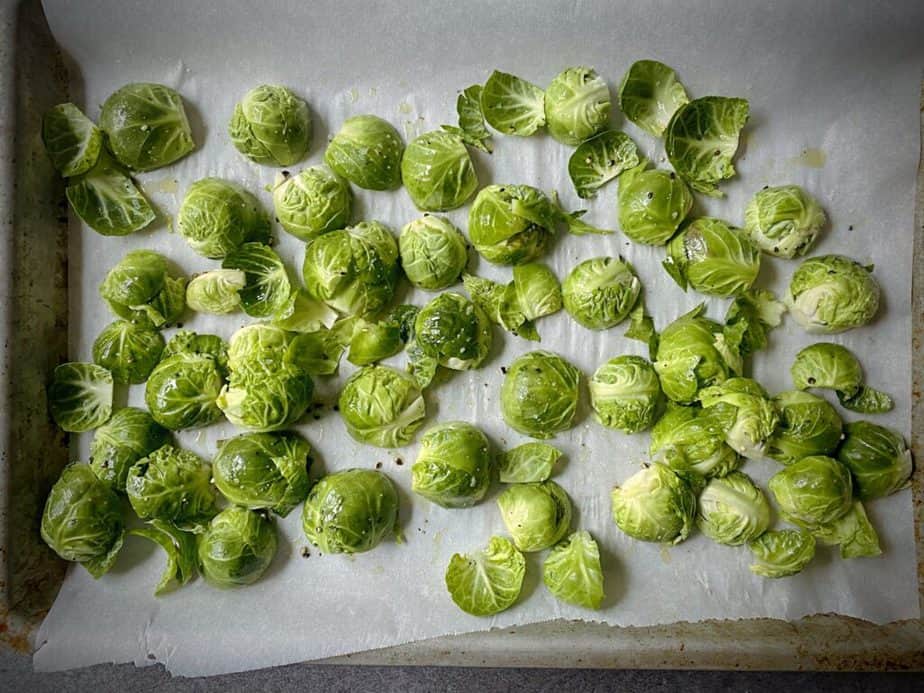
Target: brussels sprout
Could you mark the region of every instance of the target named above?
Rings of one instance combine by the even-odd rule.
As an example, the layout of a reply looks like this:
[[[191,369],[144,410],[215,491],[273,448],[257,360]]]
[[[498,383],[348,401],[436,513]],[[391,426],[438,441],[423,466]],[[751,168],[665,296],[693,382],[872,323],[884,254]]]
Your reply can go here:
[[[758,459],[763,457],[767,442],[779,423],[779,416],[774,405],[761,385],[750,378],[734,377],[726,380],[721,384],[702,389],[699,393],[699,399],[704,409],[714,409],[717,416],[725,422],[727,444],[744,457]]]
[[[311,445],[295,433],[252,433],[219,442],[218,452],[212,462],[213,481],[220,492],[234,504],[251,509],[270,509],[283,517],[306,498],[309,489],[308,468],[311,462]]]
[[[441,216],[426,215],[405,225],[401,231],[398,241],[402,267],[410,282],[416,287],[432,291],[447,288],[458,281],[468,261],[468,254],[467,244],[463,235],[447,218]]]
[[[911,452],[901,434],[895,430],[864,421],[850,422],[845,427],[845,437],[837,452],[837,459],[849,469],[852,475],[857,497],[865,501],[889,495],[908,486],[913,468]]]
[[[167,429],[174,430],[203,427],[215,422],[223,416],[217,401],[225,383],[223,370],[219,363],[210,355],[183,352],[166,357],[154,369],[147,380],[145,392],[145,402],[154,420]]]
[[[738,471],[734,471],[724,477],[710,479],[700,494],[697,503],[697,525],[704,534],[718,543],[733,546],[745,544],[757,538],[766,531],[770,523],[770,506],[763,493],[748,476]]]
[[[226,373],[228,362],[228,346],[222,338],[216,335],[208,334],[201,334],[188,330],[179,330],[166,345],[163,352],[163,359],[179,354],[206,356],[214,360],[222,374]]]
[[[346,348],[349,344],[350,335],[341,334],[339,327],[330,329],[322,328],[315,332],[298,334],[291,337],[291,344],[287,357],[288,362],[295,365],[296,371],[309,376],[330,375],[337,373],[342,356]],[[366,356],[370,357],[377,354],[372,354],[373,345],[369,344]],[[353,323],[353,318],[346,319]]]
[[[841,558],[846,559],[861,557],[874,557],[882,554],[878,535],[869,520],[861,502],[854,499],[849,511],[838,519],[828,524],[813,529],[813,533],[819,542],[828,545],[839,545]]]
[[[96,163],[91,169],[69,181],[65,193],[72,209],[84,223],[98,233],[105,236],[125,236],[147,227],[157,216],[149,202],[132,180],[105,151],[100,154]]]
[[[193,310],[200,313],[220,315],[235,312],[240,309],[241,303],[239,292],[246,284],[246,275],[242,270],[234,269],[218,269],[208,271],[193,277],[187,285],[186,290],[186,303]]]
[[[329,329],[337,323],[339,315],[324,303],[311,296],[306,290],[295,287],[286,305],[274,316],[273,325],[287,331],[299,333],[315,333],[323,329]]]
[[[478,186],[478,179],[470,156],[460,136],[451,132],[437,130],[420,135],[409,143],[401,160],[401,175],[408,193],[417,208],[424,211],[447,211],[463,205],[474,193]]]
[[[446,131],[458,135],[467,144],[490,154],[493,150],[490,132],[486,129],[484,114],[481,103],[483,90],[481,85],[472,85],[461,92],[457,99],[456,106],[458,117],[458,127],[448,126],[441,126]]]
[[[626,355],[614,358],[599,367],[589,381],[590,398],[596,420],[604,426],[627,433],[635,433],[649,428],[654,421],[662,396],[658,375],[649,361],[637,356]]]
[[[537,318],[553,314],[562,309],[563,303],[561,286],[553,273],[545,266],[539,263],[530,263],[513,267],[513,281],[506,285],[470,275],[463,275],[463,283],[476,305],[483,310],[490,320],[513,334],[535,341],[541,341],[533,321]]]
[[[245,272],[245,286],[238,291],[244,312],[253,317],[271,317],[285,310],[289,304],[293,289],[287,270],[278,254],[270,247],[262,243],[253,242],[244,244],[227,255],[222,262],[222,269],[235,269]]]
[[[504,452],[499,459],[499,480],[503,483],[525,483],[546,481],[551,475],[552,469],[556,462],[562,457],[562,453],[554,447],[545,443],[537,442],[529,442]]]
[[[116,315],[127,320],[138,321],[149,320],[156,328],[179,320],[185,308],[185,279],[172,277],[169,273],[166,258],[152,250],[134,250],[127,253],[107,274],[99,288],[99,292]]]
[[[878,311],[880,298],[880,287],[872,275],[873,265],[863,266],[851,259],[840,255],[826,255],[806,259],[795,271],[790,282],[784,301],[795,319],[807,332],[834,334],[865,325],[872,321]]]
[[[850,510],[852,499],[852,480],[848,468],[834,459],[824,456],[808,456],[786,467],[771,478],[768,484],[784,517],[796,524],[813,530],[819,526],[828,524],[842,517]]]
[[[568,166],[569,176],[579,197],[584,198],[594,197],[598,189],[624,172],[640,164],[637,146],[626,134],[616,131],[606,131],[594,136],[580,144],[570,156]]]
[[[552,548],[543,565],[543,582],[552,594],[562,601],[591,609],[598,609],[604,597],[603,576],[598,545],[588,531],[578,531]]]
[[[198,539],[198,559],[202,574],[206,581],[215,587],[226,588],[253,584],[265,573],[276,553],[278,542],[275,524],[265,514],[244,508],[231,506],[221,511],[211,519],[206,530]]]
[[[597,257],[582,262],[573,269],[562,285],[563,300],[566,311],[579,323],[585,327],[597,330],[607,329],[622,322],[636,304],[642,286],[632,266],[620,257]]]
[[[626,338],[643,342],[648,346],[649,356],[650,360],[656,358],[660,337],[654,325],[653,318],[647,313],[643,299],[639,299],[635,307],[629,314],[629,319],[630,323],[624,334]]]
[[[779,257],[790,259],[803,255],[809,250],[826,222],[826,215],[816,200],[801,188],[793,185],[774,187],[766,187],[754,195],[745,210],[745,228],[752,242],[764,252]]]
[[[163,549],[167,557],[167,561],[159,582],[155,589],[155,596],[163,594],[190,581],[196,575],[197,553],[197,542],[194,534],[182,531],[165,522],[153,520],[144,527],[128,531],[130,535],[142,537],[154,542]]]
[[[679,107],[672,116],[666,130],[665,147],[668,158],[674,169],[697,191],[711,196],[721,196],[716,184],[734,176],[736,172],[732,162],[739,145],[739,135],[749,117],[749,104],[745,99],[707,96],[689,102]]]
[[[563,306],[562,288],[553,272],[546,266],[540,263],[530,263],[516,266],[512,269],[513,277],[513,283],[519,306],[527,320],[531,321],[541,317],[551,315],[561,310]]]
[[[106,135],[108,146],[120,163],[134,170],[147,171],[169,165],[190,153],[195,147],[181,96],[174,90],[163,85],[150,83],[131,83],[120,88],[106,99],[101,108],[99,126]]]
[[[751,288],[735,297],[725,315],[726,333],[732,341],[736,341],[742,358],[766,347],[768,343],[768,334],[771,329],[780,325],[782,316],[786,309],[784,304],[777,300],[773,293],[766,290]]]
[[[330,142],[325,153],[325,162],[334,172],[361,188],[372,190],[390,190],[401,186],[401,162],[404,144],[395,128],[387,122],[373,115],[359,115],[347,119]]]
[[[112,374],[102,366],[89,363],[72,362],[62,364],[56,367],[47,394],[50,413],[58,427],[67,432],[83,432],[95,429],[106,423],[112,414],[113,382]]]
[[[119,499],[110,486],[97,478],[86,464],[71,464],[64,469],[48,495],[41,520],[41,538],[62,559],[81,563],[94,578],[99,578],[111,568],[123,543],[124,529]]]
[[[618,93],[620,108],[628,119],[647,132],[657,137],[662,136],[676,111],[689,102],[685,89],[678,79],[674,70],[662,63],[652,60],[640,60],[632,64],[621,82]]]
[[[553,481],[548,480],[543,482],[511,485],[499,496],[497,501],[504,523],[516,546],[520,551],[527,552],[541,551],[554,545],[569,531],[572,515],[572,504],[564,490]]]
[[[609,118],[611,105],[608,85],[592,68],[582,67],[574,67],[565,70],[555,77],[546,89],[544,101],[546,125],[552,137],[566,145],[576,146],[605,129]]]
[[[466,370],[478,368],[487,356],[492,344],[492,333],[488,317],[478,306],[460,294],[447,292],[436,297],[420,310],[415,321],[415,339],[420,348],[428,355],[437,359],[440,365],[455,370]]]
[[[42,140],[47,154],[56,170],[64,177],[76,176],[87,172],[96,164],[102,149],[102,134],[95,124],[72,103],[62,103],[51,108],[44,114],[42,122]]]
[[[347,360],[357,366],[363,366],[372,364],[394,355],[401,351],[404,344],[401,338],[401,326],[396,322],[386,320],[375,324],[360,320],[352,336]]]
[[[116,411],[107,423],[97,429],[90,445],[90,467],[99,479],[108,483],[117,491],[124,492],[127,474],[132,465],[169,442],[170,438],[168,431],[154,421],[149,413],[140,409],[128,407]]]
[[[205,178],[196,181],[188,189],[179,209],[177,217],[177,229],[197,254],[210,258],[224,258],[247,242],[267,242],[270,237],[269,221],[255,196],[237,184],[217,178]]]
[[[496,130],[506,135],[529,136],[545,125],[546,119],[544,103],[545,93],[539,87],[516,76],[495,70],[486,81],[481,94],[481,104],[485,120]]]
[[[360,222],[352,227],[328,233],[318,238],[307,247],[303,267],[303,277],[310,295],[343,314],[367,317],[377,314],[392,301],[399,274],[397,244],[389,228],[380,222]]]
[[[277,175],[273,192],[273,200],[276,218],[286,231],[303,241],[310,242],[322,234],[346,227],[351,218],[353,195],[349,185],[344,179],[325,168],[319,166],[305,169],[294,175],[289,175],[285,172]]]
[[[578,403],[581,374],[577,368],[560,356],[547,351],[533,351],[518,357],[507,370],[501,391],[501,411],[505,422],[519,432],[537,439],[546,439],[572,427]]]
[[[693,221],[671,240],[667,248],[668,255],[663,264],[666,271],[684,291],[689,286],[702,293],[724,297],[737,295],[749,289],[757,278],[760,267],[760,254],[740,229],[736,229],[720,219],[704,217]]]
[[[311,136],[311,120],[307,104],[286,87],[274,85],[260,85],[247,92],[240,102],[236,104],[228,129],[232,143],[239,152],[256,163],[279,166],[293,165],[302,159],[310,146]]]
[[[138,324],[123,320],[118,320],[109,324],[98,336],[93,345],[94,362],[110,371],[115,382],[122,384],[136,384],[144,382],[160,359],[165,343],[161,334],[150,325]]]
[[[645,163],[620,175],[617,204],[619,224],[624,235],[634,242],[652,245],[664,245],[674,236],[681,223],[685,220],[693,205],[693,196],[686,184],[675,173],[662,170],[644,170]]]
[[[130,468],[126,481],[126,492],[130,502],[137,515],[144,520],[152,519],[167,522],[182,530],[200,533],[217,511],[215,494],[210,484],[211,472],[210,465],[196,454],[167,444],[139,460]]]
[[[611,495],[613,518],[617,526],[628,535],[641,541],[679,543],[686,539],[693,527],[696,510],[696,496],[686,481],[663,464],[655,462],[635,473],[620,486],[613,487]]]
[[[756,562],[750,566],[750,570],[757,575],[768,578],[780,578],[794,575],[802,571],[815,555],[816,540],[807,530],[783,530],[766,532],[756,539],[749,542],[748,547],[752,553]]]
[[[894,405],[892,398],[888,395],[863,384],[863,375],[859,360],[845,347],[832,343],[816,343],[801,350],[797,355],[791,367],[791,375],[795,386],[800,389],[818,388],[835,390],[840,402],[845,408],[862,413],[883,413],[892,409]]]
[[[785,465],[791,464],[805,457],[816,455],[832,455],[837,448],[842,438],[842,422],[834,407],[825,400],[809,393],[795,390],[781,393],[774,398],[773,403],[779,414],[779,424],[768,441],[764,452],[769,457]]]
[[[412,467],[412,491],[446,508],[458,508],[471,507],[483,498],[489,487],[492,475],[492,461],[488,440],[480,430],[471,424],[460,422],[451,422],[431,427],[421,437],[421,448],[416,461]]]
[[[738,469],[742,462],[741,458],[725,441],[725,422],[712,410],[706,410],[696,407],[681,406],[671,403],[664,414],[655,424],[652,430],[649,452],[652,458],[667,465],[677,474],[688,477],[691,473],[706,478],[721,477]]]
[[[416,338],[412,338],[407,344],[406,348],[407,358],[407,365],[406,370],[414,383],[421,390],[429,386],[433,380],[439,367],[438,360],[425,352],[416,341]]]
[[[445,574],[446,586],[454,603],[465,612],[477,616],[489,616],[503,611],[511,607],[519,597],[526,569],[525,558],[507,538],[493,536],[486,548],[471,554],[453,554]]]
[[[377,471],[362,469],[348,469],[324,476],[312,488],[303,507],[302,524],[304,533],[310,542],[318,547],[325,553],[359,553],[371,550],[390,534],[399,530],[397,525],[399,501],[394,485],[387,476]]]
[[[409,444],[422,424],[426,413],[426,406],[420,391],[412,378],[390,367],[377,365],[364,367],[357,371],[346,381],[339,398],[339,409],[349,434],[359,442],[384,448],[401,447]]]

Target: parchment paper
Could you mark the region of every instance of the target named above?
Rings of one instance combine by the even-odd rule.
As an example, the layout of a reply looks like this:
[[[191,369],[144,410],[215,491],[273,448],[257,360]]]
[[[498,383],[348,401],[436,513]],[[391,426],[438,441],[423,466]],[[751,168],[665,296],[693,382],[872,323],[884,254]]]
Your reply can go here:
[[[156,228],[125,238],[104,238],[73,223],[70,255],[72,359],[90,359],[92,339],[112,319],[96,292],[107,269],[132,247],[161,250],[189,275],[218,265],[197,256],[169,228],[187,185],[203,176],[219,176],[242,182],[272,208],[267,186],[276,170],[249,163],[231,147],[225,129],[235,101],[249,88],[263,82],[288,84],[308,100],[315,116],[314,143],[304,165],[320,163],[328,136],[350,114],[375,113],[391,121],[408,137],[455,121],[455,94],[499,68],[544,85],[567,65],[593,64],[615,90],[624,71],[636,59],[657,58],[676,68],[692,97],[716,94],[749,98],[752,114],[726,200],[698,198],[699,210],[740,224],[748,197],[765,185],[796,183],[821,199],[832,222],[814,251],[843,253],[874,264],[886,300],[876,323],[835,338],[860,356],[870,384],[894,395],[896,408],[875,420],[910,433],[910,284],[914,174],[918,153],[918,93],[923,53],[924,7],[917,3],[760,2],[433,2],[264,1],[259,4],[45,0],[50,26],[73,64],[73,97],[94,118],[105,96],[127,81],[160,81],[181,90],[194,123],[198,151],[176,165],[138,177],[164,216]],[[313,659],[447,634],[561,618],[639,625],[717,618],[774,617],[788,619],[826,611],[882,622],[919,617],[910,492],[868,504],[885,552],[881,558],[844,561],[825,548],[804,573],[786,580],[767,581],[748,572],[749,551],[719,546],[700,535],[672,548],[632,541],[610,519],[609,489],[633,473],[645,458],[648,435],[625,436],[593,422],[585,402],[575,429],[553,440],[568,456],[555,477],[575,501],[575,528],[590,529],[603,549],[607,599],[599,613],[560,604],[541,585],[541,554],[529,554],[525,588],[517,606],[491,620],[467,616],[452,605],[442,577],[451,553],[475,549],[504,529],[492,495],[472,510],[447,511],[410,494],[410,469],[417,447],[386,451],[358,445],[329,409],[297,426],[321,457],[313,473],[379,463],[400,488],[405,545],[390,542],[357,557],[301,555],[300,510],[278,523],[284,541],[266,578],[248,589],[218,591],[199,580],[162,599],[152,595],[164,558],[150,543],[130,537],[114,571],[96,582],[81,567],[73,568],[39,634],[35,668],[51,670],[109,661],[161,662],[178,675],[210,674]],[[568,149],[545,136],[523,139],[497,136],[494,156],[475,154],[481,182],[527,183],[558,191],[566,207],[587,207],[590,223],[616,229],[615,185],[608,185],[592,203],[579,202],[566,176]],[[497,330],[491,359],[479,371],[455,374],[428,393],[428,424],[462,418],[482,426],[499,449],[525,441],[501,423],[498,400],[502,366],[537,346]],[[635,264],[659,329],[704,299],[681,291],[660,268],[663,250],[630,244],[619,233],[606,237],[562,237],[546,259],[562,280],[578,260],[619,253]],[[589,376],[600,363],[620,353],[646,354],[642,344],[623,338],[624,325],[599,334],[584,330],[564,313],[539,321],[543,347],[565,354]],[[797,349],[815,341],[788,319],[772,336],[772,348],[756,357],[752,373],[773,393],[790,387],[788,368]],[[357,190],[357,218],[381,219],[396,229],[418,215],[404,191],[373,193]],[[178,435],[181,444],[211,458],[217,440],[235,433],[228,424]],[[796,264],[765,257],[760,283],[780,294]],[[194,316],[184,327],[229,336],[248,319]],[[615,113],[614,119],[658,165],[665,165],[660,144]],[[301,243],[277,228],[280,252],[298,277],[303,251]],[[319,380],[319,399],[331,403],[352,366],[344,360],[339,377]],[[744,470],[763,483],[778,467],[770,461],[749,461]],[[470,270],[507,282],[511,273],[473,258]],[[722,319],[727,301],[709,299],[709,315]],[[81,436],[73,454],[85,460],[89,436]],[[140,405],[144,388],[133,387],[127,402]],[[467,207],[448,215],[465,229]],[[422,305],[428,296],[413,290],[405,299]]]

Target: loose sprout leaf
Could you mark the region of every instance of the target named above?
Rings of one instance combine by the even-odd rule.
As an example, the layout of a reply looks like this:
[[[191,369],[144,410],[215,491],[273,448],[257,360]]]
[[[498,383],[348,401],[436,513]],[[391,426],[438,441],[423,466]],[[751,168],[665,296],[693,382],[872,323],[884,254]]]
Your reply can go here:
[[[657,137],[661,137],[673,116],[678,109],[689,102],[685,89],[678,79],[674,70],[662,63],[652,60],[642,60],[634,63],[625,74],[618,92],[621,109],[628,119],[647,132]]]
[[[426,354],[413,338],[407,345],[406,349],[408,357],[407,370],[419,389],[427,388],[434,378],[439,364],[437,359]]]
[[[469,294],[473,302],[481,308],[495,324],[502,325],[501,313],[504,305],[506,286],[494,281],[472,275],[466,274],[463,277],[463,286]]]
[[[456,107],[458,116],[459,134],[466,143],[488,153],[493,151],[490,132],[486,129],[484,114],[482,108],[482,95],[483,89],[481,85],[472,85],[462,91],[457,99]]]
[[[584,198],[593,198],[599,188],[625,171],[639,164],[640,159],[636,145],[627,135],[618,131],[607,131],[594,136],[580,144],[569,158],[568,169],[571,180],[579,197]]]
[[[629,326],[624,335],[627,338],[636,340],[647,344],[649,351],[649,358],[655,359],[658,350],[659,334],[655,328],[653,318],[647,314],[644,302],[640,299],[636,306],[629,314]]]
[[[892,410],[894,407],[893,399],[887,394],[870,387],[863,385],[852,395],[846,395],[839,391],[837,395],[841,405],[850,410],[861,413],[876,414],[885,413]]]
[[[816,540],[808,531],[787,529],[776,531],[769,531],[747,544],[756,561],[749,566],[752,573],[767,578],[780,578],[794,575],[802,571],[815,555]]]
[[[42,140],[48,155],[54,166],[63,177],[70,177],[82,174],[88,171],[97,163],[102,147],[102,134],[93,122],[88,118],[72,103],[63,103],[55,106],[44,114],[42,124]]]
[[[578,531],[551,549],[543,565],[543,582],[552,594],[562,601],[591,609],[599,609],[604,597],[604,579],[601,567],[599,549],[596,542],[587,531]]]
[[[196,575],[196,539],[194,534],[182,531],[164,521],[154,520],[144,527],[130,530],[128,534],[145,538],[154,542],[162,548],[166,555],[166,564],[160,580],[155,590],[155,595],[161,595],[189,582]]]
[[[98,579],[111,570],[121,550],[124,540],[124,529],[118,536],[116,540],[108,551],[103,555],[80,562],[93,578]]]
[[[324,328],[331,328],[337,321],[338,317],[336,312],[324,303],[315,299],[303,289],[297,288],[291,295],[288,301],[274,318],[272,323],[276,326],[291,332],[307,333],[316,332]]]
[[[401,325],[394,321],[369,322],[360,320],[350,342],[347,360],[357,366],[369,365],[399,353],[404,346],[404,342],[401,337]]]
[[[481,104],[485,118],[492,127],[503,134],[522,136],[529,136],[545,125],[544,91],[535,85],[511,74],[494,71],[484,85],[481,95]]]
[[[532,320],[556,313],[562,309],[563,303],[561,286],[556,276],[546,265],[539,263],[529,263],[513,267],[513,283],[518,300],[523,313],[527,320]]]
[[[56,366],[48,392],[50,413],[57,424],[62,430],[70,432],[83,432],[95,429],[107,422],[112,414],[113,378],[110,372],[101,366],[90,363],[71,362]]]
[[[468,555],[454,554],[446,570],[445,583],[452,599],[461,610],[476,616],[488,616],[504,611],[513,605],[519,597],[526,569],[525,558],[508,539],[494,536],[486,548]]]
[[[540,442],[529,442],[504,452],[499,459],[499,480],[503,483],[522,483],[541,482],[546,480],[550,477],[555,463],[562,457],[562,453],[556,448],[548,444]]]
[[[145,228],[155,219],[156,214],[148,201],[135,184],[106,154],[102,154],[94,167],[69,183],[66,189],[66,195],[71,207],[80,219],[98,233],[105,236],[124,236]]]
[[[246,243],[226,256],[222,264],[222,269],[237,269],[243,271],[246,279],[244,287],[239,290],[242,307],[247,314],[253,317],[269,318],[279,313],[289,302],[293,289],[288,273],[279,255],[270,247],[261,243]]]
[[[611,103],[608,85],[592,68],[582,67],[567,68],[555,77],[546,89],[544,103],[546,118],[546,127],[553,138],[566,145],[575,146],[604,130],[609,119]]]
[[[768,342],[768,334],[771,329],[780,325],[786,306],[767,290],[752,288],[737,296],[730,305],[726,313],[725,320],[727,326],[742,324],[743,326],[739,347],[743,357],[766,347]]]
[[[871,557],[881,555],[881,549],[878,535],[869,520],[863,505],[860,501],[855,500],[847,513],[833,522],[813,529],[814,536],[822,543],[829,545],[839,545],[841,558],[846,559],[861,557]]]
[[[288,358],[293,362],[298,363],[301,369],[311,376],[332,375],[336,373],[345,348],[340,342],[339,336],[324,327],[314,332],[298,334],[294,336],[288,351]]]

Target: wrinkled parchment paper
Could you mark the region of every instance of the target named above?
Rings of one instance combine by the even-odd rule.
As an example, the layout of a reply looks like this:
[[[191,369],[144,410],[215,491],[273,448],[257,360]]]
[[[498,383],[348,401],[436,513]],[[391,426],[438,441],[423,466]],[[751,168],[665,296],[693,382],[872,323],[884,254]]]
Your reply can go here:
[[[218,265],[195,255],[169,227],[187,185],[203,176],[219,176],[242,182],[271,208],[268,186],[276,170],[248,162],[231,147],[225,128],[235,102],[248,88],[263,82],[287,84],[309,101],[315,120],[313,145],[304,165],[321,163],[326,140],[347,116],[373,112],[391,121],[407,138],[455,120],[455,94],[500,68],[543,85],[568,65],[593,64],[615,90],[624,71],[635,59],[657,58],[675,67],[692,97],[716,94],[749,98],[752,113],[725,200],[698,198],[699,210],[740,224],[748,197],[765,185],[799,183],[821,200],[832,221],[815,252],[840,252],[874,264],[886,301],[876,323],[835,338],[860,356],[870,384],[895,396],[896,409],[875,420],[910,433],[910,316],[913,186],[918,153],[918,96],[924,46],[919,40],[924,8],[913,3],[693,2],[392,2],[130,3],[101,0],[45,0],[50,26],[72,62],[73,99],[95,118],[105,96],[127,81],[159,81],[177,88],[187,101],[199,149],[174,166],[138,176],[164,218],[155,228],[126,238],[105,238],[72,223],[70,270],[72,359],[90,359],[92,339],[112,319],[96,292],[107,269],[132,247],[161,250],[189,275]],[[459,612],[446,593],[442,574],[452,553],[477,548],[504,528],[494,502],[498,489],[475,509],[448,511],[410,495],[410,470],[417,446],[389,452],[356,444],[329,408],[298,426],[321,458],[312,473],[380,463],[401,490],[404,546],[390,541],[364,556],[303,556],[299,510],[278,524],[284,540],[266,577],[251,588],[219,592],[200,580],[160,599],[152,595],[164,557],[151,543],[130,537],[114,571],[96,582],[80,567],[72,569],[39,634],[35,668],[45,671],[109,661],[161,662],[178,675],[211,674],[325,657],[448,634],[562,618],[638,626],[714,618],[777,617],[785,620],[826,611],[882,622],[919,616],[910,491],[868,505],[884,549],[882,558],[844,561],[825,548],[802,575],[776,582],[749,573],[749,551],[716,545],[701,534],[673,548],[632,541],[610,519],[609,489],[632,474],[645,457],[648,435],[626,436],[595,424],[584,402],[576,428],[553,441],[567,454],[555,477],[576,503],[574,527],[590,529],[602,546],[607,598],[599,613],[560,604],[541,585],[541,554],[530,554],[523,595],[517,606],[491,620]],[[569,148],[541,135],[526,139],[496,136],[494,156],[474,153],[481,182],[527,183],[558,191],[566,207],[588,209],[589,222],[616,229],[614,183],[587,204],[577,200],[566,175]],[[429,423],[465,418],[482,426],[499,449],[525,441],[500,420],[498,398],[502,366],[537,346],[497,330],[493,353],[480,371],[455,374],[428,393]],[[620,253],[635,265],[659,329],[704,299],[681,291],[660,268],[663,250],[630,244],[619,233],[606,237],[562,237],[546,259],[562,280],[578,260]],[[624,325],[601,333],[589,332],[562,313],[539,321],[543,347],[564,354],[589,375],[601,362],[622,353],[646,354],[642,344],[623,338]],[[753,364],[753,373],[772,393],[789,388],[788,367],[798,349],[814,341],[788,318]],[[418,214],[404,191],[376,193],[358,190],[356,218],[379,218],[397,229]],[[228,424],[179,434],[179,443],[209,458],[217,441],[235,433]],[[765,257],[760,284],[781,293],[796,263]],[[228,318],[191,317],[184,327],[229,336],[248,319],[239,315]],[[665,166],[661,145],[616,114],[612,124],[627,131],[650,159]],[[298,277],[304,246],[278,228],[281,254]],[[339,377],[318,380],[319,400],[334,403],[338,386],[354,368],[344,360]],[[763,483],[778,467],[769,461],[749,461],[744,470]],[[472,258],[471,271],[507,282],[511,273]],[[727,301],[709,299],[709,315],[722,319]],[[85,460],[89,436],[82,436],[73,453]],[[127,402],[142,404],[143,387],[132,387]],[[467,207],[448,214],[464,230]],[[413,290],[405,298],[420,305],[428,297]]]

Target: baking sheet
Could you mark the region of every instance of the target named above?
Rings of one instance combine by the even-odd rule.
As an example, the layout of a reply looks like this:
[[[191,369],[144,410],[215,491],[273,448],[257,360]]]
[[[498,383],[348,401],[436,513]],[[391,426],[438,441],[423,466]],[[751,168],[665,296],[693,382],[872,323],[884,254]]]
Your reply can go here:
[[[210,174],[240,181],[272,207],[264,189],[275,170],[248,163],[232,149],[224,129],[234,103],[245,90],[260,82],[286,83],[307,98],[315,116],[315,141],[305,165],[321,162],[327,136],[349,115],[376,112],[410,137],[454,120],[455,92],[499,68],[543,84],[569,64],[593,64],[614,88],[632,60],[653,56],[675,67],[691,95],[724,94],[749,98],[752,112],[735,178],[720,201],[699,198],[702,211],[740,223],[746,200],[764,184],[801,183],[822,201],[832,221],[816,252],[841,252],[877,265],[887,304],[875,324],[835,338],[859,354],[871,384],[896,396],[896,410],[878,420],[910,433],[910,283],[914,173],[917,156],[918,85],[924,53],[916,37],[924,12],[912,4],[755,4],[581,3],[431,4],[267,2],[257,11],[224,4],[163,3],[153,6],[46,0],[50,27],[73,62],[73,97],[94,117],[103,99],[122,82],[158,80],[180,89],[189,104],[200,149],[178,165],[139,177],[165,218],[156,229],[129,237],[105,239],[74,224],[70,256],[72,357],[88,359],[93,338],[110,319],[95,290],[110,265],[132,247],[160,249],[189,274],[215,266],[169,233],[170,221],[189,182]],[[600,613],[560,604],[540,584],[541,557],[530,553],[524,594],[516,607],[490,620],[459,613],[446,594],[441,577],[451,553],[476,548],[504,529],[492,497],[470,511],[448,511],[411,497],[409,471],[417,447],[388,452],[355,444],[332,413],[298,427],[316,448],[324,471],[378,463],[403,490],[402,520],[408,541],[354,557],[302,555],[299,512],[278,524],[285,541],[267,577],[250,589],[221,592],[198,581],[162,599],[152,596],[163,558],[151,545],[131,538],[113,573],[95,582],[80,568],[71,571],[38,637],[36,669],[58,669],[107,661],[163,662],[175,674],[209,674],[318,658],[454,633],[564,618],[630,625],[762,616],[789,619],[826,611],[882,622],[919,616],[910,492],[872,503],[868,509],[886,549],[882,558],[844,562],[825,549],[802,575],[783,581],[765,581],[748,573],[749,552],[716,545],[701,535],[671,549],[628,540],[609,519],[609,488],[633,473],[643,459],[648,436],[623,436],[592,422],[585,404],[578,427],[554,441],[568,456],[556,478],[576,502],[575,526],[592,530],[603,550],[608,597]],[[494,156],[475,155],[481,182],[524,182],[559,191],[566,206],[587,207],[590,222],[615,228],[614,186],[607,186],[596,200],[579,204],[566,177],[567,148],[547,138],[496,138]],[[497,399],[502,366],[535,346],[497,331],[492,357],[479,372],[456,374],[429,396],[429,423],[462,418],[480,424],[500,449],[524,441],[501,424]],[[703,299],[678,289],[659,266],[663,251],[631,245],[619,236],[562,238],[547,259],[561,279],[578,260],[619,252],[636,265],[659,328]],[[561,314],[539,322],[544,347],[565,354],[589,375],[602,361],[622,353],[645,353],[641,344],[622,338],[623,327],[592,334]],[[798,348],[814,341],[787,320],[752,369],[772,393],[789,387],[787,368]],[[357,190],[357,218],[380,218],[396,229],[418,215],[403,190],[382,194]],[[181,444],[209,457],[233,428],[228,425],[178,435]],[[195,316],[184,327],[228,336],[246,320]],[[781,292],[795,263],[767,259],[760,284]],[[613,117],[653,160],[662,161],[659,145],[618,116]],[[278,229],[281,253],[297,277],[302,244]],[[330,402],[352,367],[344,361],[340,377],[319,382],[319,398]],[[470,270],[506,282],[510,272],[473,259]],[[764,482],[777,466],[751,460],[744,471]],[[710,315],[721,318],[726,301],[708,300]],[[75,456],[86,457],[88,436],[76,443]],[[142,387],[128,393],[128,403],[142,403]],[[465,229],[466,209],[448,215]],[[406,298],[420,304],[427,296],[411,291]]]

